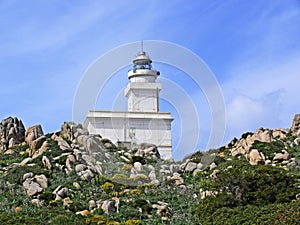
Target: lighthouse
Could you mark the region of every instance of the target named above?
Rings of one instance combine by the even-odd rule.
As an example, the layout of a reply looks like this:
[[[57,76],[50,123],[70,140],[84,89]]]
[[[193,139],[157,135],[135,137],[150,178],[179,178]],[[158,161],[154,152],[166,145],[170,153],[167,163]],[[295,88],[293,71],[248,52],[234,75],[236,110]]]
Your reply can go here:
[[[128,72],[128,76],[129,82],[127,87],[125,91],[125,95],[128,99],[128,111],[133,112],[159,112],[159,93],[162,89],[162,85],[156,82],[157,77],[160,75],[160,72],[153,69],[152,66],[152,60],[148,57],[144,51],[140,51],[133,61],[133,68]]]
[[[156,81],[160,74],[161,73],[152,67],[152,61],[146,52],[141,50],[132,61],[132,67],[127,74],[129,82],[124,92],[124,95],[127,99],[127,111],[119,111],[93,110],[89,111],[84,122],[84,127],[87,128],[90,134],[100,134],[103,138],[107,138],[117,144],[133,149],[137,148],[139,144],[146,143],[151,144],[155,144],[162,158],[167,159],[172,158],[172,139],[171,124],[173,120],[170,112],[160,112],[160,103],[159,94],[162,89],[162,84]]]

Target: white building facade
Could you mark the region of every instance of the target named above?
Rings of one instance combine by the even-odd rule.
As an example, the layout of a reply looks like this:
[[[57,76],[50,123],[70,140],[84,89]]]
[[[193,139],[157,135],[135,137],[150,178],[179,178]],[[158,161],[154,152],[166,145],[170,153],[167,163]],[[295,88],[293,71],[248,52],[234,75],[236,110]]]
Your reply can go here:
[[[172,158],[172,147],[171,124],[173,120],[171,116],[170,112],[159,112],[159,92],[161,91],[162,87],[161,83],[157,83],[156,80],[160,73],[152,68],[152,61],[142,50],[135,58],[133,61],[133,69],[128,72],[128,78],[130,82],[128,84],[124,94],[128,101],[128,111],[105,111],[101,110],[93,111],[89,111],[84,123],[84,127],[87,128],[90,134],[99,134],[104,138],[108,138],[114,143],[124,145],[130,148],[135,148],[142,143],[148,143],[156,145],[162,158],[167,159]]]

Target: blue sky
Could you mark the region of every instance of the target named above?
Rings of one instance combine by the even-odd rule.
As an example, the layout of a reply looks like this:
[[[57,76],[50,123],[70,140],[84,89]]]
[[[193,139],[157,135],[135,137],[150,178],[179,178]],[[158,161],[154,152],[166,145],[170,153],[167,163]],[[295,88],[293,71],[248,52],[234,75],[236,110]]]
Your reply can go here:
[[[254,131],[260,127],[274,128],[279,127],[288,128],[295,113],[300,113],[299,83],[300,78],[300,0],[276,0],[268,1],[262,0],[242,1],[232,0],[170,1],[162,3],[161,1],[83,1],[75,0],[64,1],[56,0],[43,1],[33,0],[0,0],[0,71],[1,77],[0,100],[1,104],[0,119],[15,115],[22,119],[26,127],[35,124],[42,124],[45,132],[50,132],[60,129],[61,124],[72,119],[72,109],[74,96],[79,83],[84,73],[93,61],[113,48],[131,42],[142,40],[160,40],[172,42],[188,48],[204,60],[214,74],[222,89],[226,105],[227,126],[224,143],[246,131]],[[187,92],[193,95],[194,91],[188,80],[180,81],[180,71],[178,80]],[[206,118],[210,114],[206,109],[201,116],[200,121],[204,127],[209,125]],[[192,150],[180,150],[176,153],[179,158]],[[156,68],[163,70],[163,66],[156,64]],[[169,68],[162,72],[176,72]],[[99,107],[106,106],[100,100]],[[202,113],[201,104],[196,105]],[[198,148],[205,148],[203,142]],[[122,78],[118,83],[127,81]],[[204,130],[202,137],[207,137]],[[111,85],[117,85],[112,80]],[[165,109],[169,108],[165,103]]]

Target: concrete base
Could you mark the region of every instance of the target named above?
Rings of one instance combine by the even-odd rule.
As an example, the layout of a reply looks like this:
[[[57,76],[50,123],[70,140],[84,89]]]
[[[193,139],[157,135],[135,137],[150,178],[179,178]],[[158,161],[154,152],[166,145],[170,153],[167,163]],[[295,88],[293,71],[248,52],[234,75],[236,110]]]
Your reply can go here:
[[[131,143],[131,149],[142,143],[148,143],[155,144],[158,148],[161,158],[166,159],[172,158],[171,122],[174,121],[169,112],[139,112],[117,111],[89,111],[83,126],[88,130],[90,134],[100,134],[104,138],[109,138],[112,142],[117,143],[118,141],[123,142]]]

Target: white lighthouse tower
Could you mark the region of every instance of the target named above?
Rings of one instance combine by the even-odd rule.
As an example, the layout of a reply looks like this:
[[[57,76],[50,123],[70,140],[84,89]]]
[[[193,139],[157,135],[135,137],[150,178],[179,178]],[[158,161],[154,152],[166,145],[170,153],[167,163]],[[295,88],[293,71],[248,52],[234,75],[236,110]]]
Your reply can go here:
[[[150,58],[146,54],[143,50],[138,55],[133,61],[133,69],[128,72],[128,78],[130,81],[125,91],[125,95],[128,99],[128,111],[133,112],[159,112],[159,93],[163,87],[160,83],[156,83],[156,79],[161,74],[157,71],[152,69],[152,62]]]
[[[174,120],[169,112],[159,112],[159,94],[162,88],[162,84],[155,81],[160,74],[160,72],[152,68],[152,61],[144,51],[141,51],[133,60],[133,68],[128,73],[129,82],[124,94],[128,101],[128,111],[105,111],[101,110],[93,111],[89,111],[84,123],[90,134],[100,134],[103,138],[107,138],[116,143],[123,143],[131,148],[135,148],[138,144],[145,143],[155,144],[162,158],[167,159],[172,157],[171,122]]]

